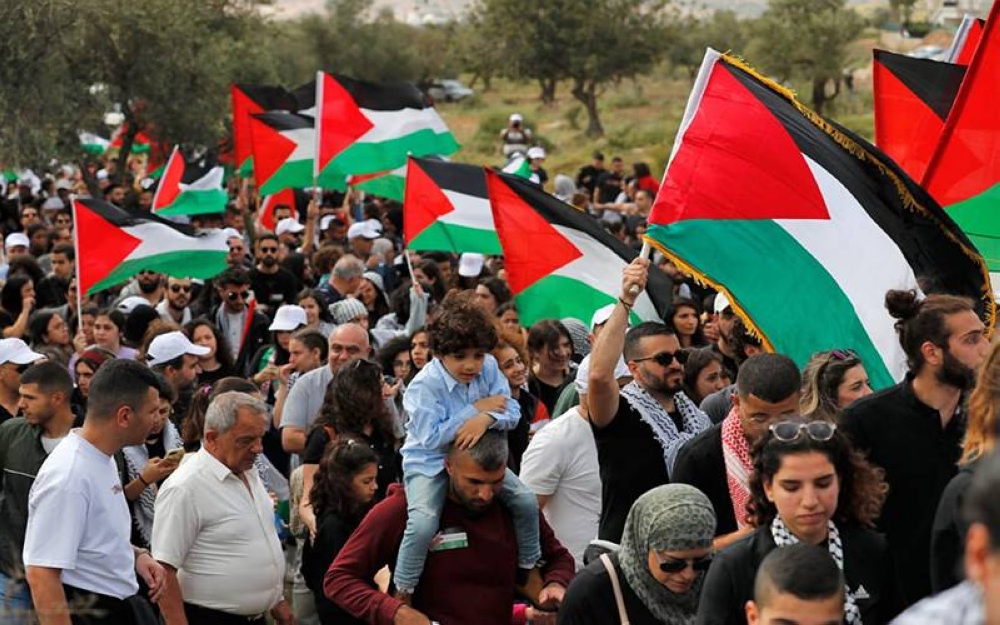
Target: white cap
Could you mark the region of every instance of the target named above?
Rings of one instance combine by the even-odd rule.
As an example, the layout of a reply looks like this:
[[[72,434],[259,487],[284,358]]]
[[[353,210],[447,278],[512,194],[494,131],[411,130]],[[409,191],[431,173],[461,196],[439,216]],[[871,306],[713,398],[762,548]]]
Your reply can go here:
[[[285,233],[299,233],[306,229],[298,220],[293,217],[287,217],[278,222],[274,233],[279,236]]]
[[[341,223],[338,225],[345,225],[343,219],[340,215],[324,215],[320,220],[319,225],[319,229],[323,231],[327,230],[334,221],[335,219]]]
[[[150,305],[148,300],[140,296],[129,296],[119,302],[116,307],[119,310],[127,314],[132,312],[137,306],[144,305],[148,306]]]
[[[460,257],[458,271],[459,276],[472,278],[480,276],[485,262],[485,255],[477,253],[462,253]]]
[[[204,356],[210,352],[210,348],[193,344],[181,331],[173,331],[155,337],[150,344],[147,353],[147,364],[152,367],[172,361],[186,354],[197,356]]]
[[[62,200],[57,197],[53,196],[46,199],[43,203],[41,207],[41,211],[56,210],[60,210],[64,208]]]
[[[55,188],[58,190],[73,190],[73,185],[71,181],[67,179],[58,179],[55,184]]]
[[[13,247],[21,246],[26,248],[30,247],[30,242],[26,234],[20,232],[16,232],[7,236],[5,243],[5,250],[9,251]]]
[[[590,331],[593,332],[596,327],[605,323],[606,323],[612,314],[616,304],[609,304],[599,309],[594,312],[590,324]]]
[[[9,338],[0,340],[0,365],[8,362],[20,365],[29,364],[46,357],[42,354],[32,351],[23,340],[16,338]]]
[[[297,305],[284,305],[278,308],[273,321],[269,327],[269,331],[293,331],[308,323],[305,309]]]
[[[377,220],[367,220],[353,223],[348,230],[347,236],[348,240],[360,237],[373,240],[381,237],[381,229],[377,227]]]
[[[512,122],[519,122],[523,121],[523,117],[518,113],[514,113],[509,116],[509,121]]]
[[[227,241],[231,238],[243,238],[243,235],[236,229],[232,227],[222,228],[221,232],[225,237]]]
[[[725,309],[731,306],[730,302],[724,294],[720,292],[715,297],[713,305],[713,309],[716,314],[722,313]]]
[[[581,361],[578,367],[574,383],[578,394],[587,394],[588,384],[590,354]],[[630,378],[632,375],[625,362],[623,356],[620,356],[615,366],[614,377],[617,380],[623,378]]]
[[[546,155],[545,150],[541,147],[535,146],[528,149],[527,154],[527,159],[545,159]]]

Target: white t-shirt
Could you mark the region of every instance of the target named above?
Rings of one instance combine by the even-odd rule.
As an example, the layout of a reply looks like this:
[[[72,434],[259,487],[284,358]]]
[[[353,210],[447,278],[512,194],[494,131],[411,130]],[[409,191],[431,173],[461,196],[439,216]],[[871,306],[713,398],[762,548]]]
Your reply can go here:
[[[522,458],[520,479],[534,494],[551,496],[542,511],[558,539],[573,555],[578,570],[583,567],[583,554],[589,542],[597,537],[601,508],[601,485],[596,445],[590,424],[578,412],[575,406],[535,434]]]
[[[138,593],[133,549],[130,543],[131,518],[114,460],[81,437],[78,430],[72,430],[48,457],[39,472],[29,494],[29,514],[23,554],[25,565],[60,569],[62,583],[84,590],[123,599]]]
[[[66,437],[59,437],[53,438],[42,436],[40,440],[43,448],[47,454],[51,454],[54,450]]]

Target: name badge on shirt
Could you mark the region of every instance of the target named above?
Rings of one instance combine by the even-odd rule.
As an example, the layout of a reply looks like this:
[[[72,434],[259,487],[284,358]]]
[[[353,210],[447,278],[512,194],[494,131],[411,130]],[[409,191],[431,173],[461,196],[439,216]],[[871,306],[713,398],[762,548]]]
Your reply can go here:
[[[430,552],[439,552],[457,549],[468,548],[468,538],[467,533],[457,528],[448,528],[436,534],[431,543]]]

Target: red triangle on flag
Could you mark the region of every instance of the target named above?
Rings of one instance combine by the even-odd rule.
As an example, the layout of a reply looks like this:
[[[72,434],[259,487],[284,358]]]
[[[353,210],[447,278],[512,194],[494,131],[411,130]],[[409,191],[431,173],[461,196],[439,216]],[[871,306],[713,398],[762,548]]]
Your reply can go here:
[[[175,147],[169,159],[163,174],[157,184],[157,189],[153,199],[152,210],[157,211],[173,204],[180,192],[180,186],[185,170],[185,160],[179,148]]]
[[[253,141],[253,154],[254,176],[257,187],[262,187],[282,166],[297,147],[296,143],[286,137],[266,123],[258,119],[251,117],[251,125]]]
[[[820,189],[799,148],[784,126],[761,101],[734,77],[723,63],[717,62],[713,67],[693,118],[684,133],[680,147],[671,160],[650,216],[650,223],[667,224],[682,220],[705,219],[828,219],[829,215]]]
[[[277,206],[282,205],[288,205],[292,210],[292,216],[296,219],[298,219],[295,190],[291,188],[287,188],[277,193],[265,196],[260,207],[257,221],[257,225],[269,231],[274,232],[277,225],[274,218],[274,211]]]
[[[492,169],[485,168],[488,193],[497,233],[503,247],[508,283],[513,293],[517,295],[535,283],[582,256],[582,252],[537,212]]]
[[[252,155],[252,132],[251,127],[252,113],[263,113],[264,109],[244,93],[235,83],[231,88],[231,94],[233,110],[233,131],[234,147],[236,158],[236,166],[241,166]]]
[[[316,171],[321,171],[338,155],[375,126],[363,113],[350,94],[335,78],[324,72],[319,72],[317,78],[319,99],[317,97],[317,148],[319,158]]]
[[[94,285],[107,276],[119,265],[142,243],[141,239],[133,236],[123,229],[108,221],[79,201],[74,201],[75,219],[74,218],[78,250],[85,253],[81,256],[78,252],[77,261],[79,282],[78,288],[81,293],[86,293]]]
[[[977,19],[973,20],[965,39],[963,46],[954,62],[960,65],[969,65],[976,49],[982,37],[984,21]]]
[[[455,210],[452,204],[437,183],[410,157],[408,161],[404,197],[404,238],[408,241],[414,240],[417,236],[441,217]]]

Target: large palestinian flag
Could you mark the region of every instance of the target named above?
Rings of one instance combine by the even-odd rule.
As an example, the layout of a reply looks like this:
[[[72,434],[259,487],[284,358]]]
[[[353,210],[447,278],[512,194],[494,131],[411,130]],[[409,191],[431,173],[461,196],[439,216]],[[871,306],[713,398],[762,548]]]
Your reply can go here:
[[[200,235],[153,215],[133,214],[102,201],[91,199],[73,201],[79,285],[81,292],[89,294],[126,281],[141,270],[151,270],[172,276],[210,279],[225,269],[228,250],[225,234],[220,231]]]
[[[252,170],[252,144],[251,115],[263,113],[274,110],[292,111],[297,110],[297,104],[293,95],[281,86],[250,84],[232,84],[231,89],[233,124],[233,137],[236,165],[241,174],[248,175]]]
[[[540,319],[572,317],[588,323],[596,310],[616,301],[622,292],[622,269],[637,256],[637,252],[609,234],[594,219],[559,200],[523,178],[486,169],[485,173],[490,201],[498,236],[502,244],[508,283],[515,297],[518,311],[523,324],[528,327]],[[647,289],[637,300],[632,313],[632,321],[662,321],[670,305],[672,285],[668,277],[653,266],[650,270]]]
[[[876,145],[900,165],[913,178],[918,180],[922,177],[935,148],[964,76],[965,66],[906,56],[875,49],[873,68],[875,128]]]
[[[158,182],[151,209],[160,216],[195,215],[224,212],[228,197],[222,187],[224,171],[222,167],[215,165],[204,159],[188,162],[179,147],[175,147]]]
[[[297,90],[301,115],[315,115],[317,128],[316,161],[320,184],[324,188],[344,189],[348,176],[389,171],[404,166],[408,156],[451,155],[459,146],[454,137],[434,108],[426,103],[420,90],[410,83],[375,84],[320,72],[316,84],[316,94],[313,107],[306,100],[307,88]]]
[[[902,378],[907,364],[883,300],[888,289],[922,289],[973,297],[988,326],[993,326],[995,309],[985,265],[969,241],[927,193],[875,147],[805,108],[787,90],[747,69],[736,60],[709,49],[696,81],[651,216],[647,239],[686,271],[723,292],[768,350],[788,355],[802,367],[816,351],[838,348],[858,351],[874,387],[883,388]]]
[[[966,233],[986,259],[991,271],[1000,271],[1000,116],[997,111],[997,104],[1000,100],[1000,4],[995,4],[955,102],[923,180],[923,185]]]
[[[293,113],[274,111],[250,116],[253,142],[253,163],[254,175],[260,195],[270,195],[288,188],[303,188],[312,186],[314,171],[315,136],[314,121],[311,117]]]
[[[409,249],[430,251],[471,252],[493,255],[503,254],[494,224],[486,182],[482,167],[430,159],[411,158],[408,164],[403,206],[404,234]]]

